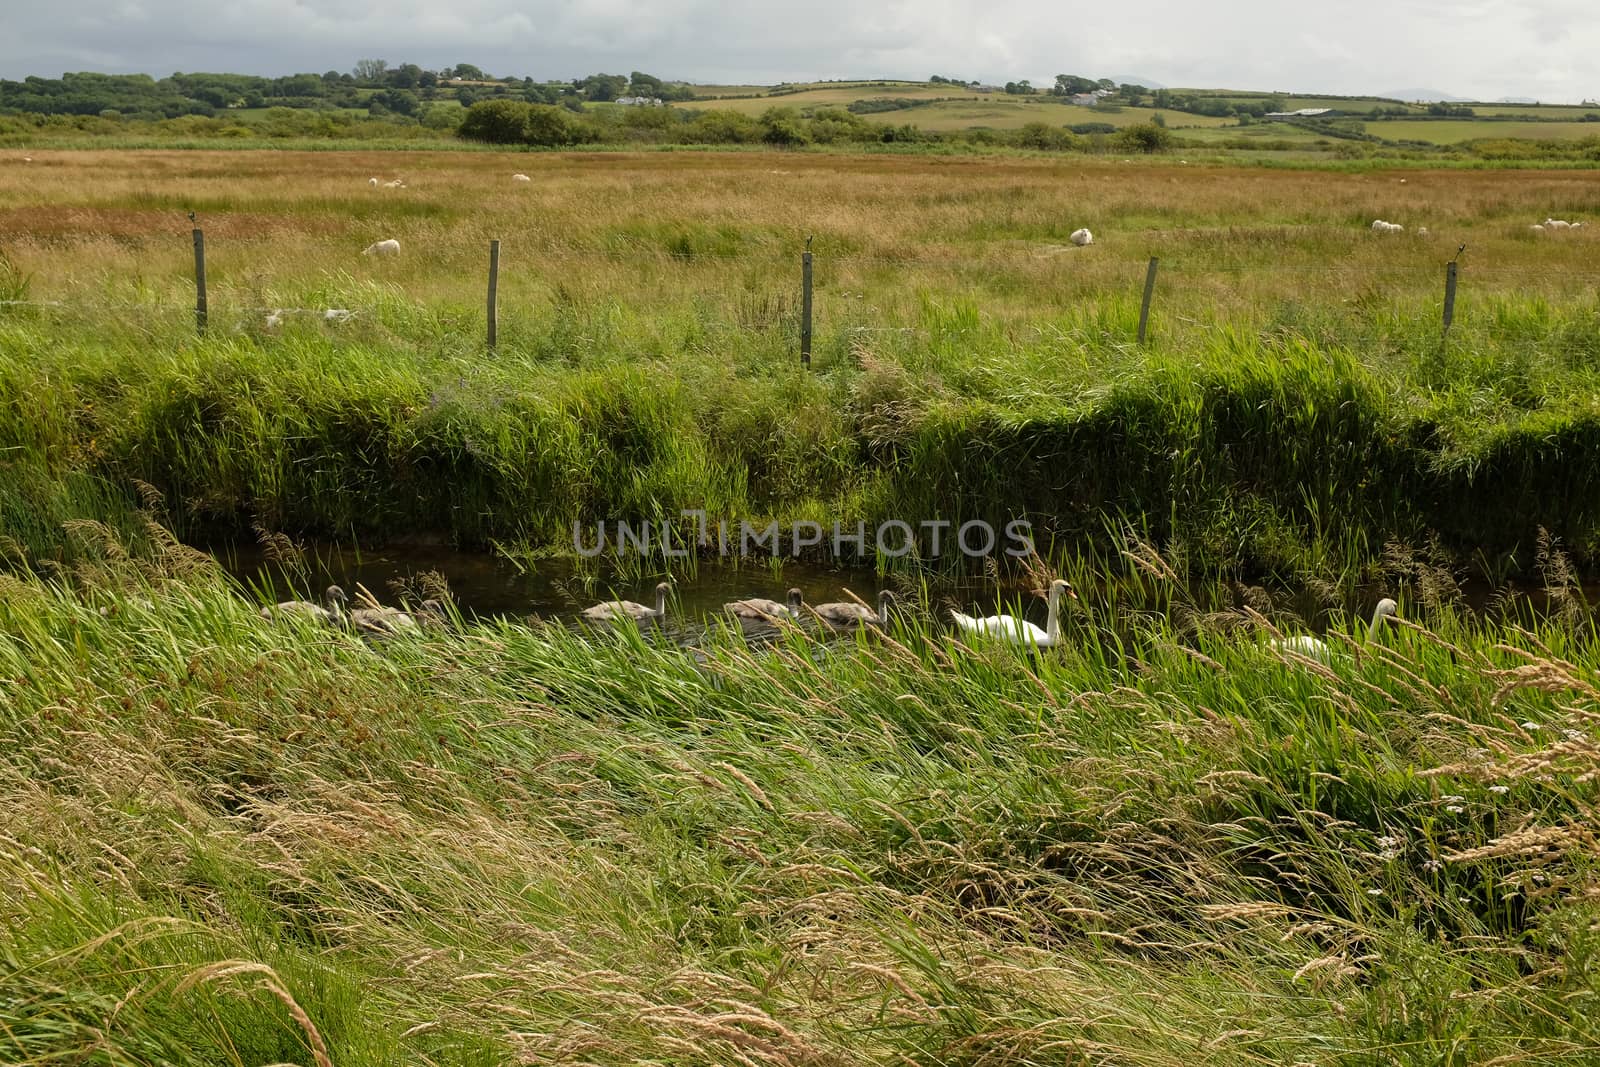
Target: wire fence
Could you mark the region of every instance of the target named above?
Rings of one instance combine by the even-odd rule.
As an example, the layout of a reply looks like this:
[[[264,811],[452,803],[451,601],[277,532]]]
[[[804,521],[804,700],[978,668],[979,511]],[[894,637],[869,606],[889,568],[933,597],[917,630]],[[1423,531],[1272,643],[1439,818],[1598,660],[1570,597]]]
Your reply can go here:
[[[1600,269],[1464,262],[1462,245],[1448,262],[1275,262],[1258,259],[1223,261],[1182,254],[1139,260],[1096,258],[1091,269],[1074,276],[1075,257],[1100,251],[1068,244],[995,251],[968,257],[940,254],[879,254],[799,252],[763,246],[730,250],[681,251],[631,240],[618,247],[562,246],[534,239],[527,255],[538,264],[603,263],[621,265],[735,263],[768,271],[775,280],[791,270],[794,288],[773,318],[794,329],[801,362],[808,364],[818,315],[842,306],[850,310],[829,322],[834,331],[851,335],[920,333],[919,326],[862,320],[860,271],[919,269],[994,285],[999,280],[1034,276],[1057,265],[1085,291],[1138,304],[1136,340],[1144,344],[1163,315],[1175,322],[1194,322],[1203,315],[1206,286],[1236,285],[1248,277],[1277,279],[1285,291],[1303,290],[1311,279],[1322,288],[1324,303],[1339,285],[1368,299],[1388,288],[1418,311],[1433,313],[1442,336],[1453,328],[1458,290],[1503,293],[1512,288],[1546,296],[1557,288],[1567,295],[1600,291]],[[272,332],[296,322],[341,326],[365,319],[382,321],[394,302],[282,305],[237,298],[261,290],[230,285],[215,290],[207,284],[204,231],[194,229],[193,306],[149,296],[134,300],[31,298],[26,295],[0,299],[0,311],[27,309],[60,315],[117,315],[130,329],[152,329],[192,315],[195,332],[202,336],[217,330]],[[494,349],[499,335],[500,241],[488,247],[482,326],[486,348]],[[1219,233],[1228,231],[1152,231],[1148,240]]]

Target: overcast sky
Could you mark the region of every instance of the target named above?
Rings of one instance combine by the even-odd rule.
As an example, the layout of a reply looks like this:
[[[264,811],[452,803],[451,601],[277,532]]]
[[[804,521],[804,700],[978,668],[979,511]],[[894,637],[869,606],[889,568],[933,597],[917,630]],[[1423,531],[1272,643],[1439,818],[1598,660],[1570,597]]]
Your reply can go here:
[[[0,76],[56,75],[69,70],[121,72],[227,71],[266,74],[347,70],[361,57],[434,68],[468,61],[494,74],[557,78],[636,70],[699,82],[754,83],[846,77],[925,77],[932,73],[996,83],[1025,77],[1044,84],[1063,72],[1096,77],[1141,76],[1171,86],[1366,93],[1425,87],[1480,100],[1519,95],[1559,103],[1600,97],[1600,23],[1593,0],[1348,0],[1347,4],[1289,5],[1277,0],[1144,0],[1140,3],[1048,0],[982,3],[963,0],[504,0],[0,0]]]

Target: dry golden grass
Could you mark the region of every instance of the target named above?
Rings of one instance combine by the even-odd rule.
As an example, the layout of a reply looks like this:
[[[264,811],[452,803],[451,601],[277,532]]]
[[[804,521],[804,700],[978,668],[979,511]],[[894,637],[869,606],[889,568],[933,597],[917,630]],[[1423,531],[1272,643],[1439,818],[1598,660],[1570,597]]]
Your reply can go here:
[[[0,247],[40,300],[153,299],[183,306],[191,283],[190,209],[205,229],[214,306],[250,306],[377,283],[418,302],[479,305],[490,237],[503,240],[502,298],[512,307],[533,308],[564,300],[605,299],[648,313],[706,303],[735,319],[743,306],[793,294],[803,240],[815,234],[820,317],[854,306],[861,320],[899,326],[915,313],[917,293],[972,295],[987,313],[1027,323],[1051,307],[1102,297],[1134,298],[1147,256],[1161,256],[1163,307],[1177,314],[1222,320],[1288,300],[1437,302],[1443,264],[1463,243],[1463,298],[1494,293],[1566,300],[1592,290],[1598,227],[1539,237],[1528,226],[1551,215],[1579,220],[1600,215],[1600,187],[1588,173],[1568,171],[1450,170],[1344,173],[1185,165],[1173,160],[936,158],[763,153],[599,154],[316,152],[40,151],[32,164],[0,164]],[[366,244],[392,236],[403,246],[395,261],[363,258]],[[1366,229],[1379,216],[1409,226],[1401,238],[1376,238]],[[1074,249],[1065,238],[1080,225],[1096,233],[1092,248]],[[405,189],[371,188],[373,177],[405,179]]]

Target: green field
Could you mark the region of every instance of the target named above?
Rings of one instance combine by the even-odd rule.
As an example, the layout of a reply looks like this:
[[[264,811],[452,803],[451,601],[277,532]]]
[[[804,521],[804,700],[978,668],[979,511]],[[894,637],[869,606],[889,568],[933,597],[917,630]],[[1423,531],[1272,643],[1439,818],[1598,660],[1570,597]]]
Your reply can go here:
[[[731,110],[754,116],[774,107],[814,108],[828,106],[843,106],[856,101],[876,99],[913,99],[930,101],[917,107],[864,114],[868,121],[896,124],[906,123],[929,130],[956,130],[976,128],[1016,129],[1030,122],[1043,122],[1059,127],[1099,121],[1119,127],[1150,121],[1155,109],[1123,107],[1093,108],[1060,103],[1043,96],[1028,97],[955,91],[950,86],[910,84],[874,90],[870,87],[826,87],[761,98],[737,98],[696,101],[697,108]],[[1170,128],[1213,128],[1233,121],[1167,110],[1164,115]]]
[[[1409,120],[1400,119],[1366,123],[1366,131],[1389,140],[1414,140],[1443,145],[1458,144],[1466,141],[1483,139],[1516,138],[1535,140],[1574,140],[1584,138],[1600,138],[1600,123],[1584,122],[1554,122],[1476,121],[1468,119]]]
[[[1304,108],[1328,108],[1351,113],[1364,113],[1379,107],[1405,106],[1420,112],[1424,112],[1426,107],[1378,97],[1329,97],[1288,93],[1278,93],[1190,88],[1172,91],[1181,94],[1239,100],[1243,102],[1262,103],[1269,101],[1281,101],[1285,110],[1292,110]]]
[[[1600,628],[1587,583],[1600,573],[1600,189],[1591,170],[1244,166],[1179,158],[771,151],[85,151],[45,148],[0,157],[0,1063],[207,1067],[556,1064],[1261,1067],[1278,1064],[1587,1066],[1600,1055]],[[810,617],[761,637],[685,607],[708,574],[743,596],[782,597],[798,565],[765,555],[728,567],[714,553],[573,559],[573,524],[674,522],[688,544],[687,508],[737,522],[912,523],[917,554],[819,572],[894,590],[884,629],[831,633]],[[565,607],[376,635],[260,607],[321,591],[314,564],[331,544],[356,554],[447,545],[564,580]],[[1046,619],[1041,593],[1070,581],[1056,643],[1031,650],[959,636],[951,611]],[[1024,559],[936,557],[927,530],[1029,520],[1038,550]],[[577,607],[675,582],[660,629],[578,627]],[[203,548],[259,545],[279,594],[240,585]],[[813,253],[814,354],[799,365],[801,249]],[[446,595],[436,573],[370,592],[390,604]],[[193,226],[203,227],[209,303],[202,337],[194,309]],[[498,347],[486,345],[489,242],[499,240]],[[1148,337],[1139,341],[1140,297],[1152,256],[1159,260]],[[1460,282],[1449,336],[1440,322],[1446,261]],[[1549,214],[1591,224],[1558,234],[1528,229]],[[1397,622],[1370,621],[1380,596],[1398,600]]]
[[[1180,127],[1174,122],[1169,122],[1169,127],[1181,131],[1181,136],[1187,140],[1212,143],[1239,139],[1261,141],[1283,141],[1307,145],[1328,139],[1323,134],[1304,125],[1276,122],[1256,122],[1246,126],[1239,126],[1232,123],[1207,127]]]
[[[1469,104],[1478,116],[1489,116],[1502,115],[1578,121],[1588,114],[1600,114],[1600,106],[1521,105],[1515,104],[1485,104]]]

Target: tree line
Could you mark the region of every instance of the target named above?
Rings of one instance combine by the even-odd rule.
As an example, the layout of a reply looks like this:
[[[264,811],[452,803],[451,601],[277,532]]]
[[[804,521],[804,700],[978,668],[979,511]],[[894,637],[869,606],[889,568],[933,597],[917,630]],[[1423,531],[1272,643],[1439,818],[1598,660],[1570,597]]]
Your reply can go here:
[[[481,101],[469,108],[458,130],[459,137],[488,144],[553,148],[610,143],[761,145],[780,148],[826,145],[910,143],[1006,146],[1046,151],[1103,150],[1150,153],[1166,150],[1175,144],[1172,133],[1154,121],[1117,129],[1105,123],[1084,124],[1084,133],[1036,121],[1015,130],[928,131],[914,126],[870,122],[846,108],[830,106],[803,112],[793,107],[773,106],[756,117],[728,109],[636,108],[577,114],[559,107],[514,100]]]
[[[275,77],[220,73],[177,73],[158,79],[148,75],[113,75],[88,72],[65,73],[59,78],[28,77],[18,81],[0,79],[0,112],[41,115],[96,115],[146,120],[219,115],[231,110],[282,107],[319,110],[366,110],[374,116],[420,117],[434,102],[455,100],[466,106],[484,99],[502,98],[580,108],[587,102],[605,102],[628,96],[657,98],[666,101],[693,99],[691,87],[638,71],[626,75],[599,73],[568,81],[536,81],[531,78],[495,78],[470,63],[430,71],[410,62],[392,67],[382,59],[362,59],[348,72],[306,73]]]

